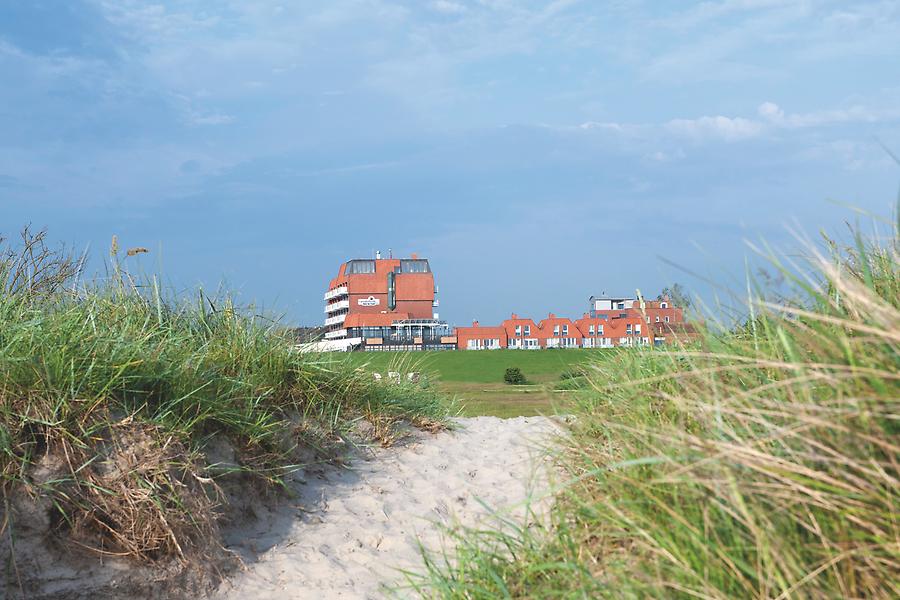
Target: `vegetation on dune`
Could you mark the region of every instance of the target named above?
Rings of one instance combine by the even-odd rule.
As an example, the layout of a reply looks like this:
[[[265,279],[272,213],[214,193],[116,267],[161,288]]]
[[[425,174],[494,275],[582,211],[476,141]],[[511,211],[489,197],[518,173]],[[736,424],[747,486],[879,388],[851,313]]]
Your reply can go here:
[[[342,434],[360,418],[372,422],[374,435],[387,442],[394,433],[393,425],[401,421],[421,426],[437,425],[445,413],[440,397],[417,386],[378,384],[366,373],[297,353],[287,332],[279,324],[237,309],[229,299],[215,299],[198,292],[191,301],[165,297],[155,280],[140,285],[128,274],[114,249],[111,277],[102,285],[79,282],[80,264],[69,254],[48,247],[43,235],[26,232],[16,248],[0,241],[0,535],[0,552],[14,564],[18,507],[45,506],[55,534],[99,552],[151,559],[183,555],[207,542],[214,531],[221,478],[235,473],[263,483],[262,488],[280,483],[286,473],[296,468],[300,448],[312,449],[326,460],[344,447]],[[237,458],[210,464],[205,453],[211,441],[228,443]]]
[[[587,373],[595,391],[581,398],[570,433],[561,440],[559,463],[566,474],[547,529],[506,523],[491,531],[457,531],[458,553],[455,560],[430,555],[425,572],[410,581],[423,595],[453,598],[536,597],[674,597],[697,598],[900,597],[900,444],[900,248],[895,228],[888,240],[867,241],[858,236],[844,247],[828,239],[832,255],[824,258],[811,250],[810,270],[773,262],[795,291],[769,303],[757,288],[745,323],[725,333],[708,332],[697,348],[619,353]]]

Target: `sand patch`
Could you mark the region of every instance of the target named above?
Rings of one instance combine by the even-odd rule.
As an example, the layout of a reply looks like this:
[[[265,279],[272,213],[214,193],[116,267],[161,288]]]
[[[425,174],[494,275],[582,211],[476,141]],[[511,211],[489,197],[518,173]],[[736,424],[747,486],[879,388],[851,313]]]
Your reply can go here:
[[[441,547],[440,524],[474,525],[489,516],[482,503],[513,513],[524,513],[523,504],[532,489],[538,493],[546,490],[548,465],[537,448],[548,441],[557,423],[544,417],[495,418],[479,417],[456,420],[457,429],[434,434],[418,433],[405,443],[388,449],[374,449],[344,469],[327,468],[299,473],[290,484],[295,496],[275,509],[259,509],[251,525],[225,533],[227,546],[242,557],[247,567],[222,584],[214,598],[259,600],[281,598],[385,598],[384,585],[395,583],[402,577],[398,569],[416,569],[421,565],[417,539],[431,549]]]

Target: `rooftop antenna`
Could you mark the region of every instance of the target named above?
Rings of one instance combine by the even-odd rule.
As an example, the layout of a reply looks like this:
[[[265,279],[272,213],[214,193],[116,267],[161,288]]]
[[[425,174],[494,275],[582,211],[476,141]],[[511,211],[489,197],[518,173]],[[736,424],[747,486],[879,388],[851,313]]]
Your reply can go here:
[[[389,258],[393,259],[392,258],[392,248],[389,248]]]

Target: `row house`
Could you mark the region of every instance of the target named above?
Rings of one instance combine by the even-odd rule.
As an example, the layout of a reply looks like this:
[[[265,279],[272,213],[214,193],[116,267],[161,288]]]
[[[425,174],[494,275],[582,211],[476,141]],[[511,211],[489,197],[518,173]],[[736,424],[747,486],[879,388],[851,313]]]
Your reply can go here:
[[[504,320],[501,326],[505,331],[508,339],[508,348],[517,349],[538,349],[543,347],[541,331],[539,325],[535,323],[532,319],[524,319],[513,313],[510,319]]]
[[[653,342],[653,331],[641,316],[627,316],[623,318],[590,317],[587,313],[579,320],[558,317],[551,313],[537,324],[531,319],[523,319],[514,314],[499,326],[481,326],[477,320],[469,327],[456,327],[456,335],[459,349],[477,350],[502,348],[531,350],[553,348],[608,348],[620,346],[646,345]]]
[[[648,326],[640,315],[628,314],[623,317],[617,316],[613,317],[599,316],[592,317],[587,313],[581,318],[575,322],[582,333],[583,339],[582,347],[589,348],[607,348],[617,346],[649,345],[653,337],[652,329]]]
[[[547,318],[541,321],[538,328],[543,332],[545,342],[543,347],[550,348],[574,348],[581,347],[582,343],[583,334],[574,322],[567,318],[559,318],[551,312]]]
[[[642,298],[602,297],[590,297],[591,308],[589,314],[593,318],[622,318],[639,316],[652,326],[659,323],[676,324],[684,322],[683,308],[673,305],[667,296],[657,300],[647,300]]]
[[[498,349],[508,347],[508,337],[506,328],[502,326],[491,326],[481,327],[478,321],[474,321],[471,327],[458,327],[456,330],[457,348],[469,350]]]

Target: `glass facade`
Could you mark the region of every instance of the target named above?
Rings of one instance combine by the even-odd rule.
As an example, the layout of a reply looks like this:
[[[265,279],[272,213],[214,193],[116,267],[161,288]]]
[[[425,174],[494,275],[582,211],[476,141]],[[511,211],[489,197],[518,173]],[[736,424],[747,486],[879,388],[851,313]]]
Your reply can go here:
[[[375,260],[349,260],[344,273],[348,275],[353,274],[368,274],[375,273]]]
[[[429,262],[425,259],[401,259],[400,264],[400,269],[402,273],[426,273],[430,272]]]

